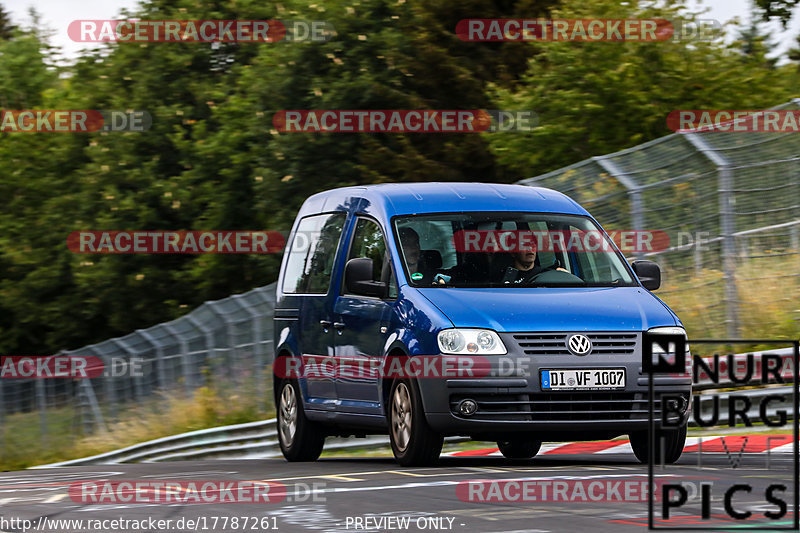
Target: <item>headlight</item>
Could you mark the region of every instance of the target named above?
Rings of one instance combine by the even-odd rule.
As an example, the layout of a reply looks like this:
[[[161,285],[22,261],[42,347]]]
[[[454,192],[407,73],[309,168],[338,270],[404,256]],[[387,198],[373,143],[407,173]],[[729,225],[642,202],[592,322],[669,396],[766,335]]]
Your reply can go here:
[[[439,332],[437,339],[440,351],[444,354],[457,354],[464,355],[469,354],[492,355],[505,355],[507,351],[497,333],[491,330],[471,329],[446,329]]]
[[[692,369],[692,357],[688,342],[688,337],[684,328],[675,326],[671,327],[661,327],[653,328],[647,331],[648,334],[663,335],[683,335],[687,342],[686,344],[685,375],[691,375]],[[659,344],[654,344],[652,348],[653,355],[662,354],[675,356],[675,354],[665,352]]]
[[[682,335],[686,338],[686,333],[684,328],[675,326],[671,326],[669,327],[658,327],[650,329],[647,332],[651,334],[663,334]]]

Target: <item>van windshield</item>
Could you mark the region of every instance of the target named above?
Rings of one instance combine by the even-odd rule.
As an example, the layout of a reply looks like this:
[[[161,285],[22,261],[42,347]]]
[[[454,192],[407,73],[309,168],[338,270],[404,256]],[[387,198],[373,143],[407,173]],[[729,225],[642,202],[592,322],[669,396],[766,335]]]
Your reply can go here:
[[[622,257],[602,230],[589,217],[547,213],[488,212],[484,213],[449,213],[394,217],[394,230],[406,276],[411,285],[419,287],[583,287],[637,286]]]

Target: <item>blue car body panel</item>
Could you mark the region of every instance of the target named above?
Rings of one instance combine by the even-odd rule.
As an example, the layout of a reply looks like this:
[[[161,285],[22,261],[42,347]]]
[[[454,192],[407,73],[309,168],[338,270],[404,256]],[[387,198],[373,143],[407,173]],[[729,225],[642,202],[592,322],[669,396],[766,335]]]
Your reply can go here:
[[[392,217],[428,213],[505,211],[510,212],[539,212],[591,216],[584,208],[563,194],[548,189],[510,185],[470,183],[421,183],[417,184],[386,184],[336,189],[310,196],[301,207],[287,242],[292,243],[301,219],[317,214],[339,212],[347,215],[336,254],[328,294],[308,295],[282,292],[288,254],[284,254],[277,292],[274,344],[276,356],[296,357],[309,354],[338,358],[383,358],[395,352],[411,356],[440,354],[436,334],[444,328],[484,328],[508,335],[517,332],[629,332],[638,334],[654,327],[682,325],[676,315],[652,293],[640,286],[565,288],[415,288],[407,282],[391,225]],[[386,384],[378,377],[300,378],[304,409],[308,418],[346,428],[380,432],[386,430]],[[399,293],[395,299],[358,298],[341,292],[348,247],[353,236],[357,216],[377,221],[386,237],[386,246]],[[460,390],[455,384],[425,383],[421,390],[430,425],[446,434],[482,434],[481,424],[489,428],[494,422],[472,422],[454,419],[447,399]],[[538,374],[529,379],[520,393],[539,394]],[[508,420],[495,424],[499,430],[520,431],[527,426]],[[495,389],[482,384],[484,392],[501,394],[509,390],[499,382]],[[321,320],[346,324],[341,330],[321,328]],[[642,371],[633,358],[627,361],[628,373],[638,375]],[[632,376],[631,392],[642,384]],[[607,365],[607,359],[595,359]]]

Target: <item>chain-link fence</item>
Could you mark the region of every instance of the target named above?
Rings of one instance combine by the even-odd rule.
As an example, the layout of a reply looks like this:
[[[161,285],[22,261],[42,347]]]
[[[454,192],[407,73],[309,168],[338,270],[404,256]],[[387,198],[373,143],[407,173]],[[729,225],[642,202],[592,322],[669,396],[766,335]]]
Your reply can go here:
[[[800,134],[707,132],[675,134],[623,151],[593,158],[519,183],[559,189],[586,207],[606,229],[663,230],[671,237],[669,249],[638,256],[655,260],[662,266],[664,285],[658,294],[680,314],[692,337],[771,337],[782,335],[797,338],[800,288]],[[96,357],[102,361],[106,375],[89,379],[0,379],[0,443],[4,443],[10,417],[28,415],[24,428],[33,425],[39,439],[90,434],[124,415],[136,416],[135,408],[158,392],[190,394],[201,386],[234,389],[263,400],[271,395],[271,381],[265,371],[272,360],[272,318],[275,300],[275,284],[204,305],[179,319],[63,354]],[[800,99],[780,108],[800,109]]]
[[[27,429],[34,422],[41,439],[90,434],[119,419],[124,411],[156,397],[155,392],[190,394],[201,386],[223,393],[234,391],[250,395],[263,402],[271,392],[271,384],[266,371],[273,358],[272,336],[273,332],[272,319],[275,301],[275,283],[221,300],[208,302],[178,319],[120,337],[71,351],[63,351],[58,355],[81,356],[83,361],[102,363],[102,376],[74,379],[9,378],[0,379],[0,437],[15,437],[3,434],[10,427]],[[12,418],[27,416],[26,423],[5,424]],[[156,409],[159,402],[152,402]]]
[[[622,151],[593,158],[520,182],[527,185],[548,187],[565,193],[586,207],[607,230],[662,230],[670,236],[670,246],[663,251],[637,252],[638,258],[655,260],[662,268],[664,286],[657,294],[679,313],[692,336],[739,338],[744,337],[797,336],[800,331],[800,205],[800,135],[793,133],[734,132],[708,131],[674,134]],[[800,98],[775,109],[800,109]]]

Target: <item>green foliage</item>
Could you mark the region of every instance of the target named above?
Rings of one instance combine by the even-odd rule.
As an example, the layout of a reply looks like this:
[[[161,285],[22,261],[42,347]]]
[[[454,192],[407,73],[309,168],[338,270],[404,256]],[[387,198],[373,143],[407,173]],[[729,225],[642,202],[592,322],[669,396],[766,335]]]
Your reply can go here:
[[[11,22],[9,14],[3,9],[2,5],[0,5],[0,41],[5,40],[10,40],[16,28]]]
[[[786,101],[796,80],[795,69],[775,68],[763,59],[766,48],[744,57],[740,44],[706,43],[468,43],[455,37],[455,23],[464,18],[549,17],[553,8],[562,17],[600,16],[619,18],[641,15],[675,16],[674,8],[644,11],[612,1],[450,0],[332,0],[328,2],[232,0],[199,3],[189,0],[148,0],[130,15],[144,19],[245,19],[328,20],[338,32],[329,42],[234,44],[123,43],[88,52],[70,67],[55,67],[40,28],[13,30],[0,11],[0,107],[8,109],[136,109],[148,111],[154,120],[149,132],[74,134],[0,133],[0,353],[50,353],[91,343],[177,317],[201,303],[270,283],[278,273],[280,255],[77,255],[66,250],[67,234],[79,230],[288,230],[299,206],[309,194],[338,186],[395,181],[466,180],[508,182],[593,155],[615,150],[666,134],[664,117],[672,109],[706,107],[762,107]],[[476,135],[278,133],[271,124],[274,112],[283,109],[533,109],[542,119],[534,132]]]
[[[800,4],[800,0],[755,0],[755,5],[761,10],[763,19],[768,20],[774,18],[778,18],[785,29],[792,17],[793,9]]]
[[[671,111],[683,109],[759,109],[782,103],[795,96],[799,80],[793,67],[776,68],[764,55],[769,51],[760,35],[754,36],[746,54],[741,52],[747,47],[741,40],[726,45],[720,37],[709,40],[672,40],[656,42],[557,42],[536,44],[542,51],[529,61],[529,68],[518,88],[493,87],[493,93],[503,109],[533,109],[539,116],[540,124],[532,132],[492,136],[492,146],[500,161],[528,177],[591,157],[619,150],[669,134],[665,118]],[[596,0],[590,3],[570,2],[554,13],[558,18],[664,18],[672,20],[694,20],[694,16],[684,11],[678,2],[664,8],[638,7],[635,2],[623,3],[610,0]]]

